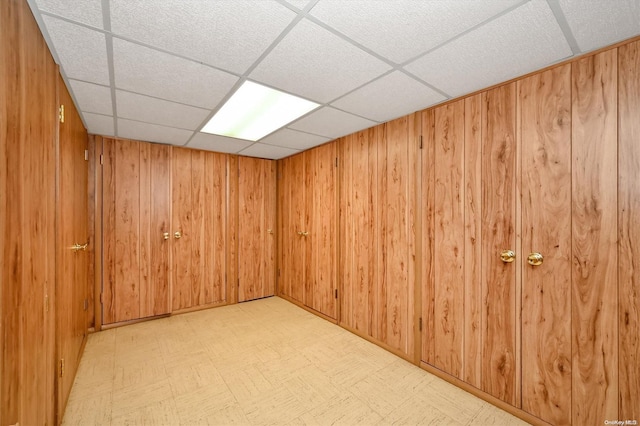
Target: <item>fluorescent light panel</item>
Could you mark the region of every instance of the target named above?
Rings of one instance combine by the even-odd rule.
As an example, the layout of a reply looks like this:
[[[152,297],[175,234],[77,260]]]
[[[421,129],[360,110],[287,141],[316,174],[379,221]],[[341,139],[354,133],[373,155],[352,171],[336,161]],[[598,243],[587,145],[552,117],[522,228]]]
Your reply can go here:
[[[204,127],[201,132],[248,140],[256,141],[320,106],[316,103],[246,80],[241,86]]]

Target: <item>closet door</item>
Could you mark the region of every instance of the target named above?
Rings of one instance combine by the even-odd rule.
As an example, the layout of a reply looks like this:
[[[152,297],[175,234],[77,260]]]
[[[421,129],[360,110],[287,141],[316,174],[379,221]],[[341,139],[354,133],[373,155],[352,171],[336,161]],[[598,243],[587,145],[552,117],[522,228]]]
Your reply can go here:
[[[518,146],[520,147],[522,200],[522,249],[518,251],[522,259],[522,398],[524,410],[552,424],[571,424],[571,324],[572,235],[571,230],[571,65],[565,65],[518,81],[518,103],[520,112]],[[537,253],[543,256],[539,261],[536,257]]]
[[[618,203],[619,267],[618,271],[619,287],[619,329],[620,337],[619,348],[620,390],[618,419],[640,419],[640,405],[637,401],[640,397],[640,267],[638,258],[640,239],[640,180],[637,175],[640,168],[640,95],[640,42],[636,42],[619,47],[619,98]]]
[[[377,126],[345,137],[340,140],[340,242],[340,278],[342,284],[340,299],[340,324],[366,336],[378,338],[378,330],[374,323],[379,318],[378,311],[379,284],[378,275],[378,260],[377,256],[379,243],[378,193],[377,188],[378,172],[378,148],[381,126]]]
[[[103,325],[169,313],[169,239],[165,235],[169,230],[169,147],[165,146],[126,140],[104,138],[103,193],[103,254],[104,258],[103,273]]]
[[[305,273],[306,256],[305,243],[303,232],[305,228],[305,205],[306,191],[304,183],[304,174],[305,166],[303,153],[279,161],[278,188],[280,214],[279,251],[279,270],[278,275],[279,293],[294,300],[302,303],[304,299]]]
[[[63,80],[58,76],[58,89],[59,103],[65,107],[65,120],[59,124],[58,153],[58,178],[57,221],[56,225],[58,253],[57,259],[56,298],[58,363],[64,359],[65,373],[58,381],[58,414],[63,414],[80,359],[81,349],[87,333],[87,302],[89,261],[88,234],[88,205],[87,194],[88,164],[85,160],[88,138],[80,117],[77,112]]]
[[[306,272],[304,301],[305,305],[333,319],[337,318],[336,292],[337,288],[337,245],[336,236],[338,231],[337,226],[337,151],[335,142],[305,152],[306,173],[305,177],[305,193],[307,197],[305,217],[305,231],[308,235],[303,235],[305,246]]]
[[[461,100],[423,113],[425,146],[423,154],[423,169],[428,177],[422,182],[425,189],[422,212],[423,221],[425,253],[428,257],[424,261],[428,269],[423,278],[424,290],[423,318],[427,319],[423,328],[423,360],[445,372],[462,379],[463,366],[465,273],[464,243],[465,239],[465,187],[464,183],[465,139],[465,101]],[[431,241],[436,250],[429,249]]]
[[[275,289],[275,215],[276,211],[275,186],[275,161],[244,157],[240,157],[238,163],[239,184],[238,250],[239,271],[238,292],[238,301],[241,302],[274,295]]]
[[[516,263],[505,263],[500,257],[504,250],[516,250],[516,199],[515,195],[516,173],[516,147],[515,143],[516,101],[515,82],[482,93],[482,151],[481,155],[482,169],[482,220],[481,243],[483,258],[481,273],[483,307],[481,320],[482,328],[482,370],[481,389],[512,405],[517,406],[517,386],[516,379],[518,368],[516,356]]]
[[[226,302],[226,256],[227,218],[226,211],[227,189],[226,179],[227,173],[227,155],[183,148],[172,148],[171,194],[172,216],[170,237],[172,248],[173,280],[172,295],[172,310],[178,310]]]
[[[612,49],[572,63],[572,240],[573,250],[572,297],[572,423],[576,425],[589,424],[601,424],[606,419],[618,419],[618,359],[620,346],[618,339],[618,298],[615,291],[618,287],[617,230],[618,159],[617,70],[617,49]]]

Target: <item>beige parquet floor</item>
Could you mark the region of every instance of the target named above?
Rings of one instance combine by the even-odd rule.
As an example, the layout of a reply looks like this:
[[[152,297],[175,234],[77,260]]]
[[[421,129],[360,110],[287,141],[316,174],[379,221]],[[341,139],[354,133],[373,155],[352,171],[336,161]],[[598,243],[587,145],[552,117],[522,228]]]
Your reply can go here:
[[[363,339],[280,298],[273,297],[265,299],[170,317],[108,330],[90,335],[79,368],[63,420],[63,425],[270,425],[388,425],[517,425],[526,423]]]

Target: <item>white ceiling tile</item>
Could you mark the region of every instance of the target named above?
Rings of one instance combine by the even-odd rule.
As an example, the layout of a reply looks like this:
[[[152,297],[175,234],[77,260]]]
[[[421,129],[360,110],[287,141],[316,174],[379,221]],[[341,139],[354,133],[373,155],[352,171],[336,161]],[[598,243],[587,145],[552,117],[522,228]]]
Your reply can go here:
[[[609,0],[605,1],[599,0],[584,1],[568,0],[559,0],[560,5],[572,32],[582,52],[596,49],[640,34],[640,2],[636,0]]]
[[[211,111],[194,107],[119,90],[116,90],[116,97],[117,113],[119,118],[124,118],[185,129],[194,130],[201,125]]]
[[[137,1],[123,0],[111,0],[111,25],[113,33],[154,46],[240,74],[247,70],[295,17],[295,13],[284,6],[273,1],[236,0],[230,1],[192,0],[188,2],[181,0],[141,0]]]
[[[390,66],[340,38],[334,34],[307,20],[302,20],[291,31],[257,67],[251,74],[250,78],[322,103],[328,102],[352,90],[389,70]]]
[[[78,107],[81,111],[86,112],[108,115],[112,115],[113,113],[111,97],[111,89],[108,87],[75,80],[68,80],[76,101],[78,102]]]
[[[211,109],[216,107],[238,80],[236,76],[193,61],[188,60],[119,39],[114,38],[114,62],[116,87],[195,106],[203,107]]]
[[[101,115],[92,113],[82,112],[87,129],[88,133],[106,136],[115,136],[114,127],[114,121],[112,116]]]
[[[199,149],[218,152],[235,154],[253,144],[253,142],[244,140],[199,132],[190,140],[187,146],[191,148]]]
[[[245,156],[255,157],[275,160],[290,156],[300,152],[300,151],[288,148],[280,147],[258,143],[256,143],[241,151],[239,154]]]
[[[71,20],[89,25],[98,28],[103,29],[103,18],[101,0],[36,0],[39,10],[61,16]]]
[[[541,68],[572,55],[571,50],[557,22],[545,0],[534,0],[467,34],[415,61],[404,68],[453,97],[461,95],[493,85]]]
[[[305,8],[310,2],[310,0],[286,0],[286,2],[292,5],[301,10]]]
[[[153,124],[138,122],[119,118],[117,121],[118,127],[118,137],[153,142],[177,145],[184,145],[193,133],[192,131]]]
[[[396,63],[401,63],[429,50],[516,4],[522,0],[476,0],[454,1],[430,0],[426,1],[406,0],[382,1],[360,0],[320,0],[311,10],[310,14],[344,34],[355,41]]]
[[[329,107],[324,107],[299,120],[288,127],[294,129],[327,137],[333,139],[367,128],[377,125],[378,123]]]
[[[102,33],[55,18],[48,16],[43,16],[44,22],[65,73],[67,77],[101,84],[109,85],[109,75],[105,37]]]
[[[328,142],[331,139],[324,137],[315,135],[294,130],[286,128],[284,128],[260,140],[261,143],[294,149],[303,150]]]
[[[380,122],[387,121],[423,109],[446,99],[445,97],[421,83],[399,71],[394,72],[379,79],[332,103],[332,105],[343,110]]]

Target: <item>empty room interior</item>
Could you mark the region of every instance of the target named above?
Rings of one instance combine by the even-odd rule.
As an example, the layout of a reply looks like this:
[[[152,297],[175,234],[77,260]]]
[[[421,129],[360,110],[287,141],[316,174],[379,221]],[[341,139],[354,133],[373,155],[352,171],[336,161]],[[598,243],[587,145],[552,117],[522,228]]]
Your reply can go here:
[[[637,0],[1,0],[0,11],[0,425],[388,425],[638,425],[640,415],[640,4]]]

